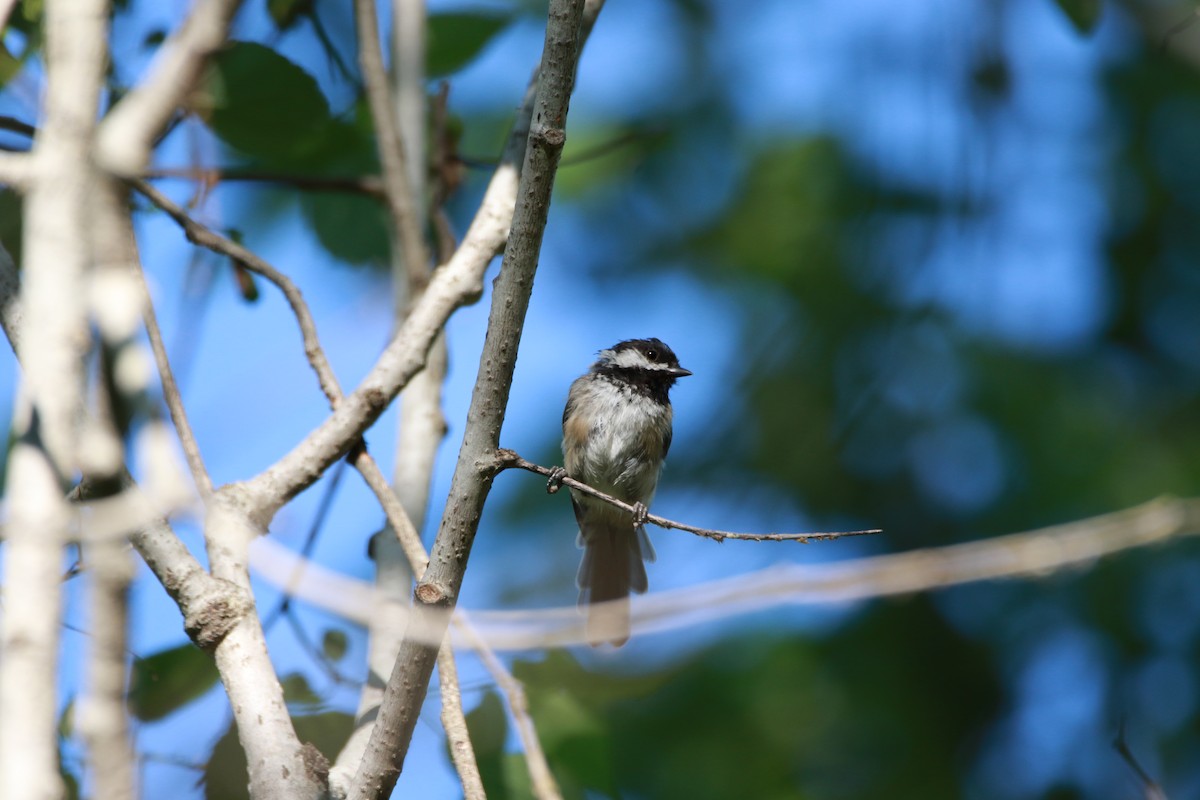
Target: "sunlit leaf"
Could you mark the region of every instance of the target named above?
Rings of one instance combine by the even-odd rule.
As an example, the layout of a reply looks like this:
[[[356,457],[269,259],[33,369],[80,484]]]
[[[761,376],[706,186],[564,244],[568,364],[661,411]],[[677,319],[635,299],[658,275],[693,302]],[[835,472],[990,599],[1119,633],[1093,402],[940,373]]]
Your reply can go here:
[[[129,703],[131,713],[141,721],[152,721],[161,719],[203,695],[219,681],[219,674],[211,657],[193,645],[188,643],[134,661],[130,680]]]

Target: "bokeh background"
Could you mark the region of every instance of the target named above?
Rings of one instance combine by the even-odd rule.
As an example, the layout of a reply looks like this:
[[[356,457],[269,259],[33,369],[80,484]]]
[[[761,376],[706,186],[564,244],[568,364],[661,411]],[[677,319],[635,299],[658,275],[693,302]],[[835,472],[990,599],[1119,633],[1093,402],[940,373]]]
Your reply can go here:
[[[609,0],[585,52],[503,440],[533,460],[554,464],[565,389],[600,349],[627,337],[660,336],[696,374],[675,389],[676,438],[654,511],[693,523],[739,531],[884,527],[885,536],[816,545],[717,543],[653,530],[660,561],[649,569],[652,590],[681,587],[786,561],[814,562],[974,540],[1120,509],[1163,494],[1195,495],[1200,474],[1200,28],[1188,3],[1072,1]],[[1200,797],[1200,545],[1184,540],[1038,580],[972,586],[882,602],[776,609],[637,638],[617,653],[576,649],[508,654],[567,798],[1139,798],[1144,792],[1111,744],[1123,720],[1132,750],[1172,798]],[[218,483],[250,476],[277,458],[327,413],[284,302],[267,284],[256,302],[243,300],[227,262],[190,248],[164,216],[149,209],[138,215],[141,249],[202,450]],[[159,148],[156,167],[220,166],[299,175],[352,176],[376,170],[348,3],[249,0],[234,26],[237,40],[259,43],[219,62],[227,106],[181,123]],[[342,384],[351,385],[368,370],[393,325],[384,214],[369,198],[255,182],[222,181],[200,196],[189,181],[160,182],[202,220],[238,235],[301,284]],[[177,611],[144,568],[134,590],[135,709],[145,797],[237,797],[242,788],[227,703],[203,657],[187,646]],[[432,69],[446,78],[465,182],[446,206],[460,234],[471,217],[541,46],[544,3],[453,4],[433,1]],[[467,609],[570,605],[577,556],[570,505],[529,474],[506,473],[495,482],[463,590]],[[268,636],[304,736],[335,752],[365,672],[363,630],[297,603]],[[315,529],[314,559],[343,573],[370,578],[366,542],[383,517],[355,474],[334,472],[279,515],[271,536],[297,550]],[[528,797],[527,780],[496,687],[469,654],[460,663],[475,742],[491,798]],[[453,317],[445,408],[450,427],[434,479],[432,519],[446,494],[486,323],[487,297]],[[113,90],[136,81],[187,3],[126,0],[115,13]],[[39,87],[35,2],[23,0],[3,41],[8,52],[0,112],[35,122]],[[434,689],[396,796],[454,797],[458,790],[439,727]],[[89,622],[74,580],[63,648],[64,770],[80,775],[82,754],[68,724]],[[396,438],[394,412],[368,433],[372,450],[388,468]],[[15,200],[5,194],[0,234],[17,249]],[[178,530],[202,556],[196,521],[182,519]],[[273,609],[279,592],[261,585],[260,609]],[[3,378],[11,390],[17,369],[6,351]]]

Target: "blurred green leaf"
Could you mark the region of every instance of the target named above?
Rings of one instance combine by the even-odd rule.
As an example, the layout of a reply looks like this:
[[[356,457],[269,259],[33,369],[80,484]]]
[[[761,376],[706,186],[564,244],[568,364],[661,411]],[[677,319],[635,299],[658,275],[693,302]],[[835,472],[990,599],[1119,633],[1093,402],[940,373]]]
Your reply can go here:
[[[1060,9],[1066,16],[1079,33],[1088,34],[1093,31],[1100,17],[1102,10],[1102,0],[1055,0]]]
[[[211,657],[190,643],[164,650],[147,657],[134,660],[130,679],[129,704],[131,713],[138,719],[145,722],[161,719],[203,695],[219,681],[219,674]]]
[[[9,24],[24,33],[28,33],[41,27],[45,4],[44,0],[20,0],[16,12],[9,16]]]
[[[507,27],[514,20],[511,15],[491,10],[470,12],[433,13],[428,17],[427,70],[428,77],[438,77],[458,71],[479,55],[488,42]]]
[[[508,725],[503,702],[496,691],[486,690],[478,705],[466,715],[467,726],[478,766],[489,798],[493,800],[503,800],[513,796],[510,790],[504,765],[504,748],[508,732]]]
[[[300,197],[300,208],[307,222],[324,248],[338,260],[355,265],[372,265],[384,267],[389,263],[390,241],[387,214],[381,203],[374,198],[347,193],[307,192]],[[356,176],[378,173],[378,161],[368,119],[360,115],[354,123],[340,122],[333,125],[325,142],[309,161],[315,175]]]
[[[21,70],[24,65],[22,60],[13,55],[6,45],[0,40],[0,87],[7,85]]]
[[[268,47],[257,43],[240,41],[230,43],[213,57],[200,90],[192,97],[191,106],[211,127],[218,136],[234,148],[271,163],[286,162],[310,153],[319,146],[329,130],[331,119],[328,103],[313,77],[300,66]]]
[[[552,769],[565,798],[581,800],[591,792],[600,792],[609,796],[618,796],[618,765],[615,761],[616,738],[622,734],[614,729],[610,712],[624,702],[640,702],[664,684],[666,673],[642,673],[626,676],[599,674],[583,669],[573,657],[564,651],[553,651],[541,662],[515,662],[512,673],[525,685],[530,710]]]
[[[300,673],[292,673],[280,678],[285,700],[289,705],[295,705],[303,707],[314,707],[320,705],[323,701],[312,688],[306,677]]]
[[[336,662],[341,660],[346,654],[348,647],[348,638],[344,630],[330,628],[324,631],[322,639],[322,650],[325,657],[331,661]]]

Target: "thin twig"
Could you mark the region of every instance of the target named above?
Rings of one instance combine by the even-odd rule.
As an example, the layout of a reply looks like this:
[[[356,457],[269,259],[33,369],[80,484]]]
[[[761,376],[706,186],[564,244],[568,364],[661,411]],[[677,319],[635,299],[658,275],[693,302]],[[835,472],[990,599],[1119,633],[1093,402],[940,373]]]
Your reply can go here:
[[[194,481],[202,499],[207,500],[212,494],[214,486],[200,451],[199,444],[189,420],[180,389],[174,375],[144,272],[139,260],[131,271],[142,295],[143,305],[143,321],[160,377],[164,399]],[[124,221],[131,225],[129,218],[125,214]]]
[[[333,470],[330,479],[327,483],[303,543],[299,551],[304,560],[299,563],[288,586],[296,584],[303,577],[303,565],[309,561],[318,536],[327,519],[335,498],[345,466],[345,461]],[[261,615],[263,631],[269,633],[279,618],[290,610],[292,595],[290,588],[285,588],[277,605],[269,612]]]
[[[850,537],[882,533],[882,529],[870,529],[836,532],[772,533],[742,533],[707,529],[681,523],[648,513],[644,521],[663,528],[680,530],[720,542],[727,539],[750,541],[789,541],[803,543],[834,540]],[[497,465],[499,469],[517,468],[540,474],[553,479],[546,489],[551,493],[557,491],[556,483],[560,482],[569,487],[633,514],[634,506],[568,476],[558,479],[556,470],[527,461],[512,450],[502,449],[497,451]]]
[[[183,229],[189,241],[235,260],[248,270],[264,277],[280,289],[291,307],[300,329],[307,358],[317,377],[322,390],[334,408],[342,396],[336,377],[317,336],[315,321],[300,290],[287,276],[248,249],[219,234],[195,220],[181,207],[154,187],[142,180],[132,180],[132,187],[165,212]]]
[[[424,573],[429,557],[417,531],[402,504],[393,490],[375,459],[368,452],[364,446],[351,451],[347,459],[360,473],[380,504],[385,514],[388,524],[394,532],[400,543],[414,575],[418,577]]]
[[[1126,728],[1124,720],[1122,720],[1112,746],[1135,774],[1142,789],[1145,800],[1168,800],[1166,793],[1141,765],[1129,746],[1126,736]]]

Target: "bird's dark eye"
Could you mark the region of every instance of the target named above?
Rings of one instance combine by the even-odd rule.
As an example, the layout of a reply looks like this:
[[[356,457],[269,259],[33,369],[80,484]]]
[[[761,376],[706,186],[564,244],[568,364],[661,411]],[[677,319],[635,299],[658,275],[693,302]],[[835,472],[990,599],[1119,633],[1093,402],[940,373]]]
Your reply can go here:
[[[658,351],[652,348],[648,348],[645,352],[647,359],[652,362],[657,362],[659,358],[659,354]]]

